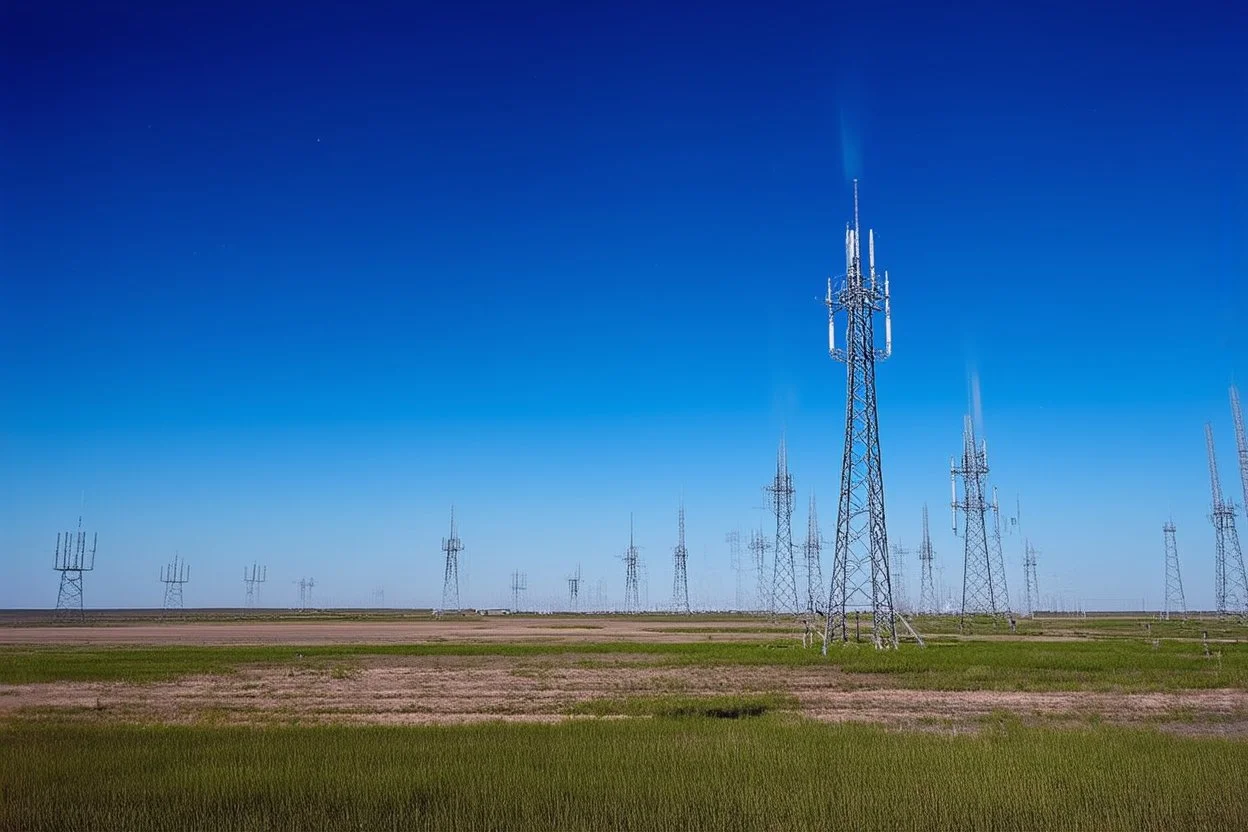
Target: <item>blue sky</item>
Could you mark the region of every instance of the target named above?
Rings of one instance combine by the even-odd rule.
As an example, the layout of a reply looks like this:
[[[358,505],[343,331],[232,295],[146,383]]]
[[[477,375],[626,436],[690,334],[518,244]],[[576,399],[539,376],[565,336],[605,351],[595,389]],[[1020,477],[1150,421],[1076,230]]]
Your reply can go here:
[[[239,605],[243,563],[269,564],[266,604],[293,604],[297,578],[315,575],[323,603],[362,604],[382,585],[389,604],[433,605],[441,594],[439,547],[452,501],[462,521],[468,604],[503,604],[511,570],[527,570],[533,603],[556,603],[576,563],[618,603],[631,510],[656,605],[669,598],[677,500],[686,501],[693,603],[727,605],[735,595],[724,532],[757,524],[780,433],[786,431],[798,494],[795,538],[804,536],[806,495],[818,492],[825,535],[832,534],[843,431],[844,367],[827,358],[823,282],[843,270],[842,232],[851,211],[850,179],[861,178],[863,222],[877,229],[879,261],[893,274],[895,355],[878,373],[890,538],[914,546],[926,500],[946,584],[959,582],[961,543],[948,533],[948,457],[958,450],[970,371],[979,374],[995,484],[1022,499],[1025,529],[1039,550],[1041,591],[1099,606],[1161,602],[1163,520],[1175,517],[1189,604],[1212,604],[1212,537],[1202,424],[1215,421],[1225,490],[1239,498],[1226,386],[1248,375],[1245,229],[1248,225],[1248,71],[1239,53],[1248,25],[1228,4],[1016,9],[918,4],[736,6],[430,5],[168,8],[120,3],[103,8],[5,7],[0,95],[0,606],[51,606],[55,531],[74,525],[85,491],[86,527],[100,532],[98,570],[87,579],[88,606],[158,605],[158,566],[178,550],[193,566],[188,605]],[[1011,591],[1021,590],[1021,541],[1006,538]]]

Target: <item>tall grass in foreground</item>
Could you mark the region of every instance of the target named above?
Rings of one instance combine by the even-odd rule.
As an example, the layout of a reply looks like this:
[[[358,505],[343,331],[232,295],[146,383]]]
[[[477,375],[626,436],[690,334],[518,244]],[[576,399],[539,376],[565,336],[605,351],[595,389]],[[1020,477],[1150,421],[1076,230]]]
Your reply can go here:
[[[960,736],[890,732],[866,726],[835,726],[764,716],[749,720],[665,719],[576,721],[559,725],[497,724],[438,728],[179,728],[19,725],[0,732],[0,828],[21,830],[120,829],[132,830],[667,829],[921,829],[944,830],[1015,829],[1135,830],[1240,829],[1248,827],[1248,803],[1242,787],[1248,772],[1248,744],[1107,728],[1067,731],[1006,727]]]

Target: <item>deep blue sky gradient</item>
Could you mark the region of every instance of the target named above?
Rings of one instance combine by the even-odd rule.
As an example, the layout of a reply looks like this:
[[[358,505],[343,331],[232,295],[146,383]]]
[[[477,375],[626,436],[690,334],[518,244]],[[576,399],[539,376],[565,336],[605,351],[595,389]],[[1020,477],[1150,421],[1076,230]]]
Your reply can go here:
[[[0,607],[54,604],[53,542],[86,498],[86,526],[100,531],[99,567],[88,583],[89,606],[159,604],[158,566],[177,549],[193,564],[188,605],[240,604],[242,564],[269,563],[268,603],[293,603],[292,579],[314,574],[324,602],[361,605],[382,584],[389,604],[433,604],[440,594],[439,543],[454,501],[468,553],[466,603],[503,604],[511,569],[528,570],[533,602],[556,603],[576,563],[618,603],[629,511],[635,512],[654,605],[669,597],[677,499],[688,503],[691,592],[702,606],[735,600],[724,532],[757,524],[780,433],[787,431],[804,536],[806,496],[816,489],[827,536],[832,536],[843,431],[844,368],[827,358],[823,281],[840,272],[852,177],[861,178],[863,223],[877,228],[879,259],[893,274],[895,357],[878,371],[890,537],[913,547],[926,500],[947,585],[960,582],[960,542],[948,534],[948,456],[958,450],[970,372],[979,374],[994,483],[1022,497],[1025,529],[1039,549],[1042,592],[1099,607],[1161,601],[1163,520],[1174,515],[1190,604],[1212,604],[1212,545],[1202,423],[1215,420],[1226,492],[1239,496],[1226,386],[1248,376],[1248,123],[1247,16],[1225,3],[1013,9],[1014,4],[688,5],[513,4],[217,6],[103,4],[84,6],[8,4],[0,21]],[[1007,538],[1011,591],[1021,591],[1021,541]]]

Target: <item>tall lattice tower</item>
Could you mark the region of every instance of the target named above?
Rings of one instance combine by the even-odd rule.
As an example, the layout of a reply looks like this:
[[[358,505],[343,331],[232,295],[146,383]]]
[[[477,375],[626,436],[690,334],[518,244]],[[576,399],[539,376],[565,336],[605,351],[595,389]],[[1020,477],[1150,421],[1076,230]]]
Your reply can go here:
[[[625,613],[634,613],[639,612],[641,608],[639,586],[639,551],[635,543],[634,534],[633,516],[630,512],[630,531],[629,544],[623,556],[626,569],[626,581],[624,607]]]
[[[888,271],[878,282],[875,267],[873,230],[868,232],[868,274],[863,275],[857,189],[854,182],[854,220],[845,237],[846,277],[836,291],[830,278],[827,287],[829,353],[847,365],[845,437],[833,565],[824,648],[834,639],[849,640],[849,611],[870,610],[872,617],[872,637],[877,648],[898,645],[890,575],[879,435],[875,372],[876,363],[891,356],[891,315]],[[845,312],[846,336],[844,349],[837,346],[834,321],[839,312]],[[885,348],[875,346],[874,317],[882,312],[885,326]]]
[[[314,578],[310,579],[306,578],[301,578],[294,582],[298,587],[298,609],[302,611],[307,609],[313,605],[313,591],[316,583]]]
[[[1176,527],[1172,520],[1163,524],[1163,530],[1165,553],[1165,600],[1164,617],[1168,621],[1174,611],[1186,617],[1186,607],[1177,548],[1176,533]]]
[[[759,611],[765,611],[770,610],[772,606],[770,586],[766,573],[766,554],[769,544],[762,530],[758,529],[751,532],[751,537],[748,545],[751,555],[754,567],[756,579],[756,591]]]
[[[986,516],[989,506],[985,499],[984,485],[988,472],[986,445],[977,444],[972,419],[968,414],[964,419],[963,451],[961,462],[951,460],[951,482],[953,522],[953,532],[958,535],[957,511],[962,510],[965,518],[962,529],[964,544],[964,573],[961,615],[961,623],[965,625],[967,617],[982,614],[1001,616],[1006,608],[1004,600],[996,595],[998,583],[993,576],[993,561],[989,549]],[[958,477],[962,480],[962,498],[958,499],[956,490]]]
[[[175,553],[175,558],[161,569],[161,580],[165,585],[165,589],[162,608],[166,611],[179,610],[184,608],[183,595],[183,585],[189,581],[189,566]]]
[[[993,521],[992,533],[989,539],[989,549],[992,565],[993,598],[997,598],[1001,609],[1008,617],[1010,611],[1010,606],[1006,578],[1002,540],[1001,515],[997,490],[994,486],[991,506]],[[983,447],[987,448],[985,439]]]
[[[776,533],[775,538],[770,612],[798,614],[802,609],[797,590],[795,557],[793,547],[791,526],[795,491],[787,465],[786,443],[782,436],[778,451],[776,472],[771,484],[764,489],[771,497],[771,508],[776,520]]]
[[[804,553],[807,591],[806,596],[806,613],[812,616],[820,614],[822,601],[823,585],[821,558],[822,546],[821,533],[818,521],[816,501],[816,496],[812,493],[809,500],[807,537],[803,547]]]
[[[735,529],[725,535],[725,542],[729,545],[730,563],[735,575],[735,609],[739,611],[744,609],[745,600],[744,579],[746,568],[742,554],[741,536],[739,529]]]
[[[83,572],[92,571],[98,542],[98,533],[93,533],[91,549],[86,549],[86,533],[82,529],[82,518],[80,514],[77,533],[68,531],[58,534],[54,560],[54,570],[61,573],[56,609],[58,613],[70,613],[77,612],[79,616],[84,616],[83,591]]]
[[[244,567],[244,581],[246,589],[245,608],[254,608],[258,602],[260,585],[267,580],[267,566],[261,566],[254,563],[251,567]]]
[[[688,595],[687,568],[688,551],[685,542],[685,511],[682,499],[678,512],[678,541],[673,551],[674,560],[673,607],[674,612],[687,614],[691,613]]]
[[[898,544],[891,544],[890,549],[890,577],[892,585],[892,593],[895,609],[901,612],[910,612],[907,599],[905,577],[906,569],[906,559],[911,551],[908,547]]]
[[[922,540],[918,553],[921,567],[919,608],[920,613],[934,614],[939,611],[939,605],[933,579],[933,572],[934,550],[932,546],[930,534],[928,507],[925,502],[922,509]]]
[[[567,577],[569,596],[569,607],[571,612],[577,612],[579,608],[579,597],[583,582],[580,563],[578,565],[575,572]]]
[[[1245,510],[1248,511],[1248,437],[1246,433],[1243,415],[1241,411],[1239,393],[1237,387],[1233,385],[1230,388],[1230,397],[1237,448],[1238,462]]]
[[[523,596],[527,589],[527,574],[519,571],[514,571],[511,576],[512,608],[512,612],[518,612],[521,608]]]
[[[445,556],[444,581],[442,596],[441,611],[460,611],[459,578],[459,555],[464,549],[461,539],[457,535],[455,521],[454,509],[452,505],[450,516],[450,532],[449,537],[443,538],[441,549]]]
[[[1248,615],[1248,581],[1235,522],[1235,508],[1233,502],[1224,500],[1217,469],[1212,427],[1208,422],[1205,429],[1211,482],[1212,502],[1211,518],[1215,531],[1215,601],[1218,614]]]
[[[1038,587],[1038,579],[1036,571],[1037,565],[1037,551],[1028,540],[1024,540],[1024,592],[1025,610],[1028,617],[1033,616],[1040,599]]]

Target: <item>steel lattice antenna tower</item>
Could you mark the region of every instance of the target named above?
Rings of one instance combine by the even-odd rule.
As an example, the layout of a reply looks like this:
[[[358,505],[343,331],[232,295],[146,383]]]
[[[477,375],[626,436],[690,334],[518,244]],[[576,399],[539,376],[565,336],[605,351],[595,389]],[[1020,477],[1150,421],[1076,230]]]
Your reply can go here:
[[[258,600],[258,585],[264,583],[267,578],[267,566],[258,566],[254,562],[249,571],[247,567],[244,567],[244,581],[246,588],[245,608],[253,608]]]
[[[629,613],[635,613],[640,611],[640,598],[638,576],[638,569],[639,553],[634,541],[633,516],[630,512],[630,534],[629,545],[623,556],[626,567],[626,583],[624,605],[624,612]]]
[[[454,506],[452,505],[450,517],[450,532],[449,537],[443,538],[441,550],[445,553],[444,585],[443,589],[441,610],[458,612],[460,608],[459,583],[459,555],[464,549],[462,542],[456,533],[454,513]]]
[[[1037,565],[1037,551],[1032,545],[1029,540],[1025,540],[1024,547],[1024,561],[1025,609],[1028,617],[1033,617],[1035,610],[1035,606],[1039,604],[1040,596],[1038,588]]]
[[[1176,527],[1172,520],[1163,524],[1163,530],[1165,550],[1165,603],[1164,616],[1166,620],[1170,619],[1171,613],[1176,611],[1186,616],[1186,606],[1182,583],[1176,540]]]
[[[802,609],[797,590],[795,560],[791,530],[793,507],[794,489],[787,465],[786,443],[782,436],[778,451],[776,472],[772,484],[763,489],[770,495],[772,511],[776,518],[776,534],[775,539],[770,613],[784,613],[799,614]]]
[[[933,573],[934,550],[930,538],[928,507],[925,502],[922,509],[922,540],[919,550],[919,556],[921,568],[919,612],[934,614],[940,611],[934,584]]]
[[[768,547],[768,542],[761,529],[751,531],[751,538],[748,545],[752,558],[756,576],[758,609],[763,612],[771,609],[770,586],[766,576],[766,554]]]
[[[725,535],[725,542],[729,544],[730,561],[731,567],[734,571],[736,580],[735,585],[735,606],[738,611],[744,608],[744,577],[745,565],[743,561],[740,531],[735,529]]]
[[[685,511],[682,499],[678,512],[678,541],[673,551],[674,557],[673,610],[678,613],[690,614],[691,610],[688,596],[687,569],[688,552],[685,541]]]
[[[516,571],[511,574],[512,612],[517,612],[521,609],[522,594],[527,591],[527,573]]]
[[[821,613],[820,604],[822,600],[823,582],[821,559],[822,543],[817,513],[816,498],[813,492],[809,500],[807,537],[803,547],[804,552],[807,590],[807,613],[813,616]]]
[[[1233,503],[1224,500],[1218,475],[1211,423],[1207,423],[1205,429],[1211,481],[1212,503],[1211,519],[1215,529],[1215,598],[1218,614],[1248,615],[1248,581],[1235,522],[1235,508]]]
[[[993,527],[992,535],[989,539],[989,549],[992,560],[992,569],[991,576],[993,584],[993,597],[997,600],[999,609],[1008,616],[1010,612],[1010,608],[1004,562],[1001,528],[1001,517],[997,490],[994,486],[992,503]],[[986,455],[986,440],[984,444]]]
[[[579,595],[582,583],[581,567],[579,563],[574,574],[567,577],[570,610],[574,612],[578,611],[579,601]]]
[[[873,230],[868,233],[868,274],[863,277],[857,187],[854,181],[854,224],[845,231],[846,278],[835,293],[830,278],[827,287],[829,353],[847,366],[845,437],[833,567],[824,648],[835,638],[849,640],[849,610],[870,609],[872,616],[872,638],[877,648],[898,645],[890,576],[876,396],[875,364],[891,356],[891,315],[888,271],[879,286],[875,269]],[[846,337],[844,350],[836,346],[835,316],[843,310],[846,317]],[[875,347],[874,316],[882,311],[885,325],[885,345],[882,350]]]
[[[892,582],[894,605],[896,609],[903,612],[909,610],[906,598],[905,569],[905,561],[910,552],[910,548],[897,544],[891,544],[890,549],[891,558],[890,563],[890,575]]]
[[[182,585],[189,581],[189,566],[176,555],[171,563],[164,566],[161,571],[161,581],[166,585],[163,602],[163,609],[167,611],[184,609]]]
[[[83,603],[83,572],[93,570],[98,540],[98,533],[93,533],[91,550],[86,549],[86,533],[82,529],[82,516],[80,515],[76,534],[69,531],[58,533],[57,543],[54,558],[54,570],[61,573],[56,609],[58,613],[76,613],[85,618]]]
[[[997,616],[1005,611],[1002,602],[995,594],[996,582],[992,574],[993,567],[988,545],[986,514],[988,507],[984,495],[984,481],[989,471],[986,460],[986,445],[977,445],[971,416],[967,415],[964,419],[964,439],[961,463],[951,460],[951,486],[954,535],[958,534],[957,511],[961,508],[965,518],[962,533],[964,541],[964,572],[961,623],[965,624],[968,615],[983,614]],[[959,476],[963,481],[962,500],[957,500],[956,481]]]
[[[1230,388],[1230,397],[1237,448],[1238,461],[1245,509],[1248,510],[1248,434],[1246,434],[1245,425],[1240,405],[1239,393],[1237,387],[1233,385]]]
[[[315,586],[315,580],[302,578],[294,582],[299,588],[299,608],[301,611],[307,609],[309,605],[313,603],[312,591]]]

